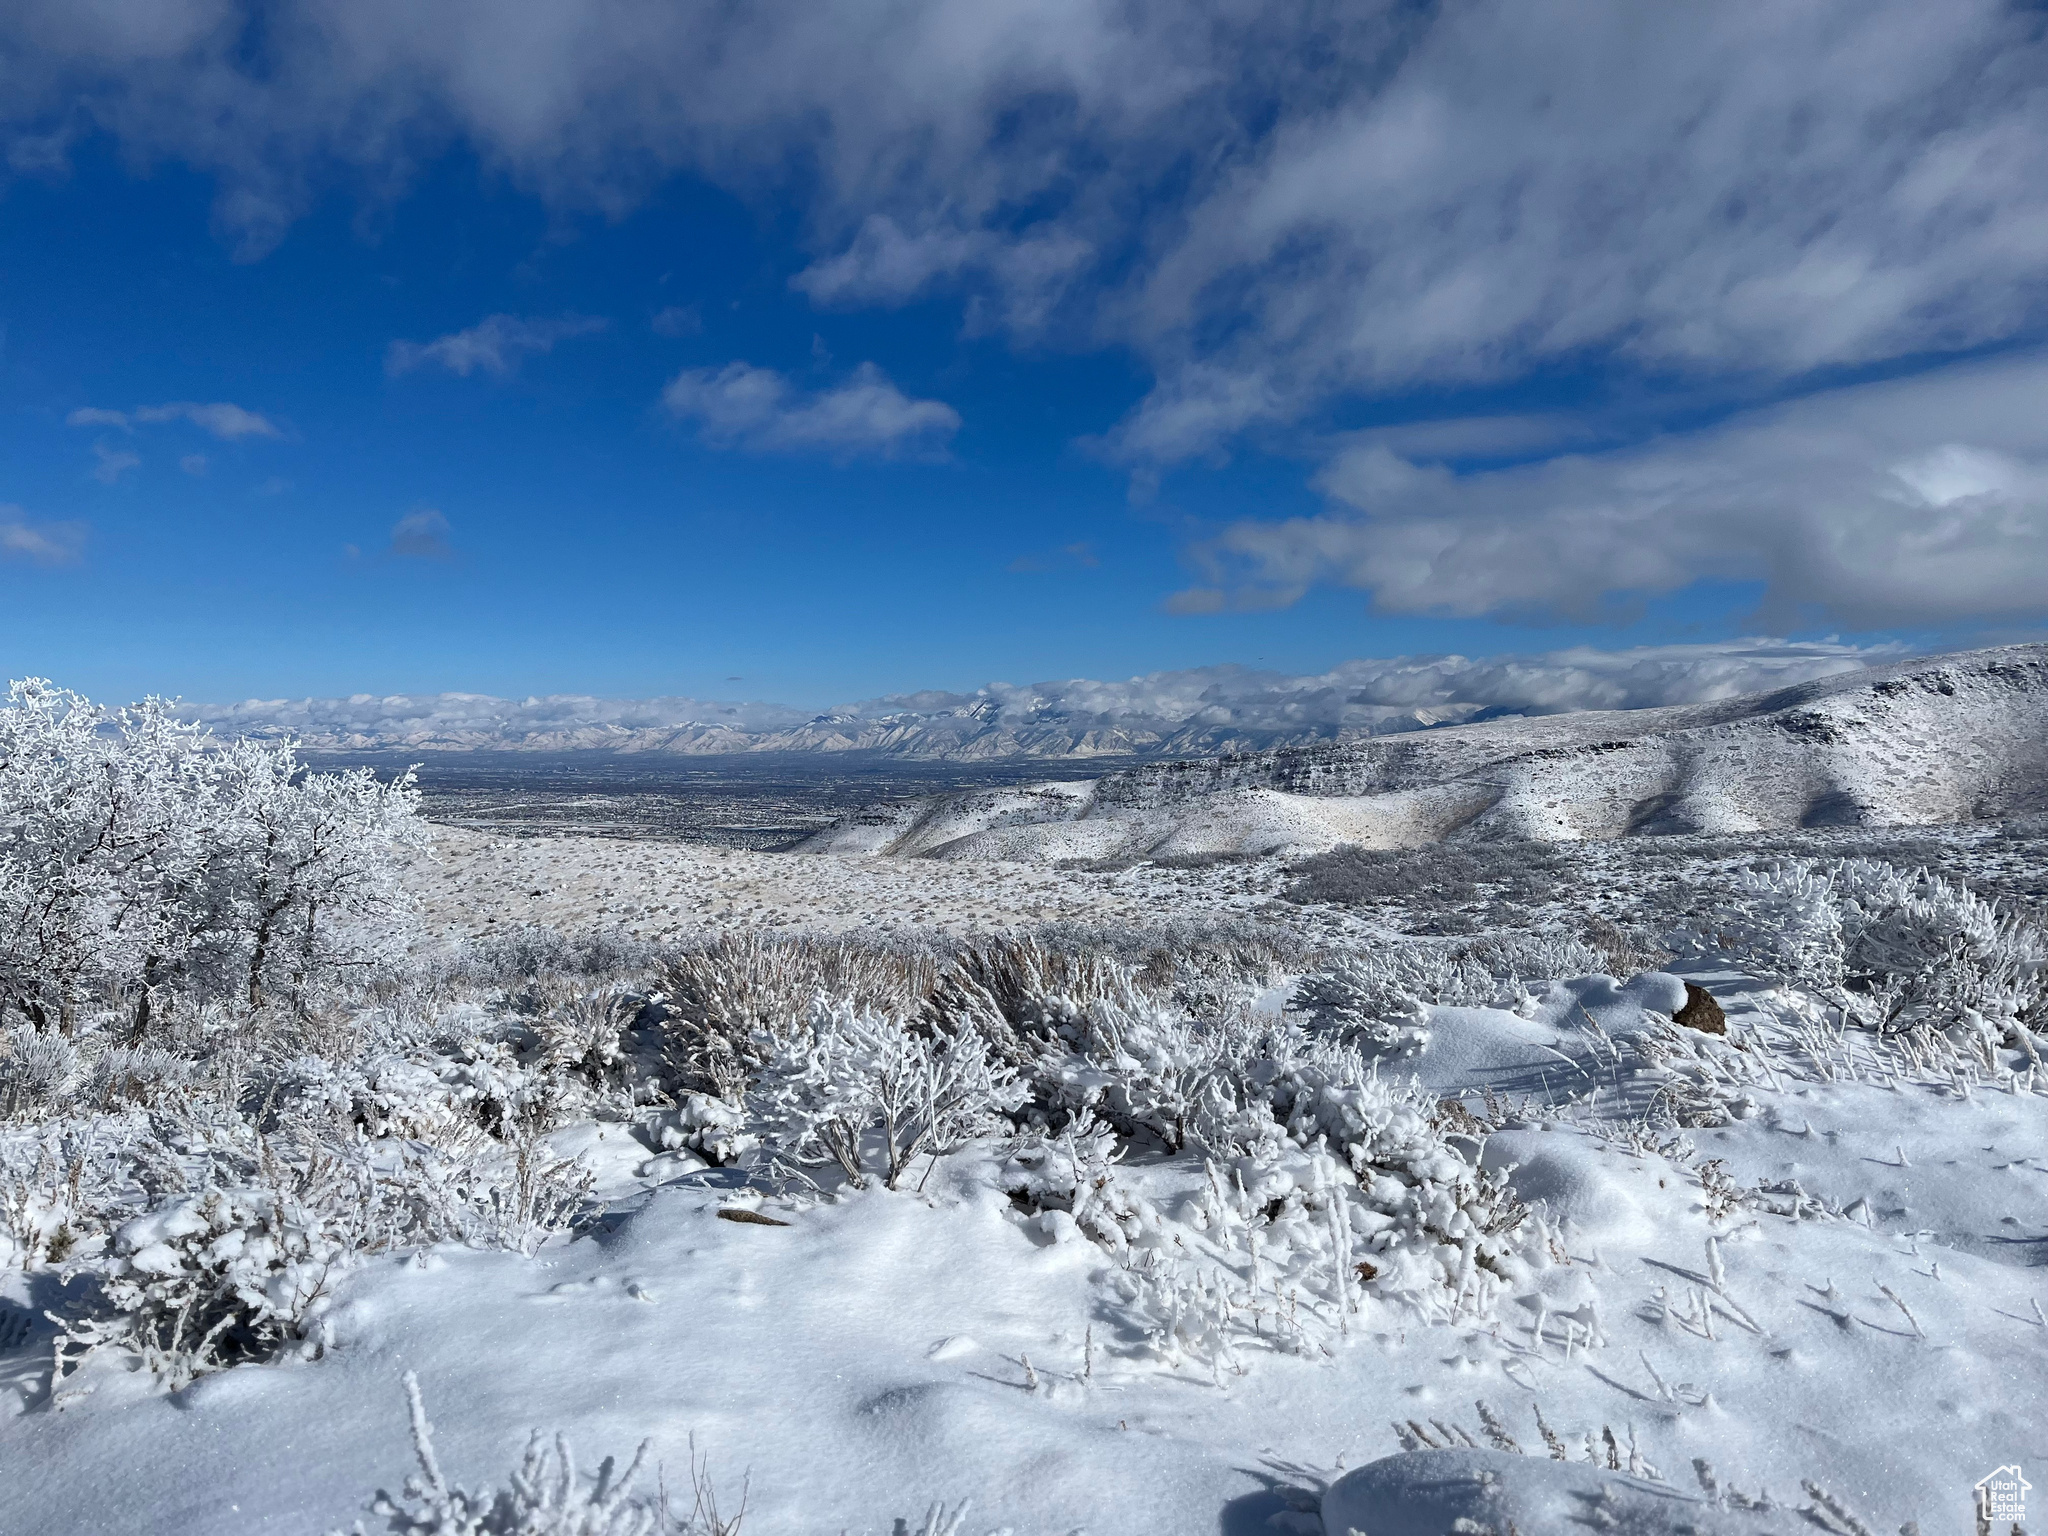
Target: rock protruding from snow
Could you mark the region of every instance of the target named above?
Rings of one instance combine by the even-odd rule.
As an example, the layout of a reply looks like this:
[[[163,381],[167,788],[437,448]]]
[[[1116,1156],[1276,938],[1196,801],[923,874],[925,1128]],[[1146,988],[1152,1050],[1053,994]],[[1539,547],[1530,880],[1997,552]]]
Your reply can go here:
[[[1694,983],[1688,981],[1685,985],[1686,999],[1684,1005],[1672,1014],[1674,1021],[1686,1027],[1710,1034],[1725,1034],[1727,1027],[1725,1014],[1719,1003],[1708,990]]]

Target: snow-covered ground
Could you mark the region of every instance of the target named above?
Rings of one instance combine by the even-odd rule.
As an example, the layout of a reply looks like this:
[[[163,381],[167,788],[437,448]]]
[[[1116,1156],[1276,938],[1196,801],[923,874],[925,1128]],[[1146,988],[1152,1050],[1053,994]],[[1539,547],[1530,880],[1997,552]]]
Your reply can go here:
[[[1374,1219],[1330,1217],[1370,1191],[1313,1139],[1126,1146],[1101,1192],[1122,1236],[1032,1194],[1013,1145],[993,1136],[916,1165],[901,1189],[808,1191],[748,1159],[718,1167],[673,1135],[674,1110],[573,1118],[548,1139],[595,1176],[586,1219],[527,1253],[450,1244],[379,1254],[344,1275],[311,1347],[277,1363],[235,1365],[173,1392],[129,1357],[106,1351],[50,1387],[55,1268],[0,1270],[0,1532],[156,1533],[386,1529],[367,1501],[415,1469],[400,1376],[415,1373],[449,1482],[500,1486],[535,1428],[563,1432],[587,1467],[650,1442],[638,1489],[691,1507],[693,1470],[746,1532],[1277,1533],[1626,1532],[1973,1531],[1971,1485],[1999,1467],[2048,1468],[2048,1083],[2017,1041],[1906,1053],[1839,1024],[1798,985],[1750,959],[1706,949],[1638,975],[1534,974],[1538,956],[1588,957],[1557,938],[1529,941],[1515,973],[1414,1013],[1379,1074],[1457,1102],[1410,1161],[1463,1188],[1483,1169],[1533,1209],[1499,1265],[1436,1291],[1395,1284],[1423,1259],[1373,1247]],[[1396,906],[1305,906],[1279,899],[1294,878],[1272,861],[1123,869],[748,853],[679,845],[441,833],[441,855],[412,873],[441,942],[543,924],[668,940],[704,929],[925,934],[1051,922],[1272,924],[1311,948],[1386,947],[1415,914]],[[1616,883],[1627,849],[1591,848],[1526,915],[1654,916]],[[1690,979],[1726,1009],[1725,1038],[1672,1024]],[[1244,983],[1239,1002],[1277,1010],[1310,959]],[[1732,859],[1700,860],[1664,883],[1732,882]],[[482,1022],[515,1009],[500,998],[468,1006]],[[1991,834],[1954,835],[1962,859]]]
[[[827,856],[804,858],[680,842],[631,842],[595,837],[506,837],[445,828],[437,831],[438,857],[422,863],[416,877],[432,927],[447,935],[538,925],[569,931],[610,927],[647,939],[672,939],[710,927],[781,928],[823,931],[893,931],[928,925],[948,929],[999,928],[1037,922],[1162,923],[1200,913],[1238,916],[1269,906],[1285,876],[1276,864],[1177,869],[1145,865],[1110,871]],[[1345,914],[1330,912],[1301,920],[1343,926]]]

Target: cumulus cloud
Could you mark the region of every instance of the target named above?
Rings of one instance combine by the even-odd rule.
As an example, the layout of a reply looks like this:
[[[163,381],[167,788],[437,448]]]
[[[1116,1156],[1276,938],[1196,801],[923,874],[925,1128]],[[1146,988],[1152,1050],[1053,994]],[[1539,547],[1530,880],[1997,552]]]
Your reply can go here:
[[[826,451],[837,455],[930,456],[939,453],[960,425],[960,415],[941,400],[909,398],[872,363],[863,363],[843,383],[815,392],[803,390],[780,372],[736,361],[719,368],[687,369],[670,381],[662,393],[662,405],[678,420],[695,422],[704,441],[714,447],[769,451]]]
[[[1599,616],[1614,604],[1672,592],[1704,579],[1763,583],[1762,620],[1781,628],[1816,616],[1853,629],[1874,629],[2048,615],[2048,355],[2036,352],[1821,393],[1631,447],[1465,474],[1403,456],[1382,440],[1359,441],[1335,455],[1320,480],[1338,508],[1326,516],[1235,523],[1195,553],[1211,580],[1174,601],[1181,611],[1286,606],[1316,584],[1360,588],[1382,612]]]
[[[607,0],[420,8],[402,0],[104,0],[92,6],[25,0],[0,16],[9,83],[0,132],[21,164],[50,164],[83,123],[104,126],[137,158],[177,156],[219,178],[218,223],[245,256],[268,249],[341,166],[379,196],[451,143],[558,207],[624,213],[667,175],[690,171],[759,200],[797,196],[812,259],[796,283],[819,304],[900,303],[941,285],[962,294],[969,322],[1130,346],[1157,381],[1111,442],[1134,462],[1166,462],[1214,451],[1239,433],[1291,426],[1345,395],[1512,379],[1550,361],[1616,357],[1654,371],[1754,381],[2025,335],[2043,316],[2048,216],[2048,45],[2037,9],[1996,0],[1743,0],[1643,14],[1626,0],[1469,0],[1443,5],[1257,6],[1238,0],[929,0],[852,8],[785,0],[710,9]]]
[[[356,696],[343,700],[256,701],[196,708],[196,714],[224,732],[292,735],[313,743],[361,747],[616,747],[626,733],[715,729],[719,749],[799,748],[861,725],[887,722],[899,741],[899,728],[955,738],[993,730],[1084,735],[1113,729],[1165,736],[1194,730],[1327,739],[1405,731],[1480,717],[1711,702],[1824,678],[1903,655],[1901,648],[1763,639],[1603,651],[1582,647],[1534,656],[1432,656],[1348,661],[1320,675],[1295,676],[1235,666],[1211,666],[1116,680],[1069,679],[1022,686],[996,682],[974,692],[923,691],[839,705],[819,715],[766,703],[714,703],[685,698],[626,701],[572,695],[509,700],[471,694]]]
[[[500,378],[510,377],[526,355],[548,354],[559,341],[602,331],[609,323],[601,317],[569,315],[551,319],[529,319],[501,313],[488,316],[476,325],[423,343],[395,339],[387,349],[385,371],[395,377],[431,364],[463,377],[479,371]]]
[[[393,526],[387,551],[393,557],[408,559],[449,559],[455,553],[450,539],[451,525],[443,513],[434,508],[422,508],[402,517]]]
[[[29,520],[20,505],[0,505],[0,557],[45,566],[53,566],[74,563],[80,558],[87,533],[86,525],[76,521],[36,522]]]
[[[108,426],[131,432],[137,424],[161,424],[184,420],[222,440],[235,441],[251,437],[278,438],[284,434],[267,417],[230,402],[199,402],[183,401],[137,407],[127,412],[89,406],[72,411],[65,420],[72,426]]]

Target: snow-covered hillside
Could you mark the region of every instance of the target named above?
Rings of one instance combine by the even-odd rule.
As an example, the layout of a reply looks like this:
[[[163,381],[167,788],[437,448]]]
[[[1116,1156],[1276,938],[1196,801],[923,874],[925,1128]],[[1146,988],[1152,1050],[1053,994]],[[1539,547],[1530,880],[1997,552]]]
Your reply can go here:
[[[958,793],[845,819],[804,843],[805,851],[1054,861],[1317,851],[1344,843],[1395,849],[1449,839],[1570,840],[1682,831],[1728,833],[1793,827],[1931,825],[2048,808],[2048,645],[1998,648],[1873,668],[1724,702],[1491,721],[1367,741],[1145,766],[1093,781]]]

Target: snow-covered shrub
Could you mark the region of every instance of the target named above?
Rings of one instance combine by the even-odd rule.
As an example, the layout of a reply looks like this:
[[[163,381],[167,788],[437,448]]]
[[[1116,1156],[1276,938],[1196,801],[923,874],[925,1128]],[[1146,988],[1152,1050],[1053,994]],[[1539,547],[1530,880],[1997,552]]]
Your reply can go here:
[[[2041,931],[1966,888],[1923,869],[1909,873],[1880,862],[1855,858],[1825,864],[1790,862],[1744,872],[1698,930],[1695,943],[1731,949],[1769,974],[1840,1006],[1848,1016],[1883,1034],[1944,1030],[1959,1044],[2008,1039],[2014,1030],[2039,1027],[2048,993],[2048,943]]]
[[[893,1190],[918,1156],[941,1155],[1002,1126],[1002,1117],[1022,1104],[1026,1092],[1008,1067],[991,1060],[982,1038],[973,1031],[917,1033],[890,1016],[860,1011],[853,1003],[818,998],[803,1028],[777,1042],[748,1100],[750,1111],[765,1130],[780,1165],[794,1169],[836,1165],[851,1185],[863,1188],[877,1172]]]
[[[1341,952],[1299,982],[1287,1006],[1313,1029],[1373,1055],[1411,1056],[1427,1047],[1430,1037],[1425,1003],[1441,996],[1436,970],[1450,971],[1457,964],[1438,949],[1405,946],[1393,949]]]
[[[1696,935],[1700,945],[1723,948],[1756,966],[1767,975],[1831,996],[1838,992],[1845,977],[1844,935],[1841,908],[1828,873],[1807,862],[1781,862],[1767,869],[1740,871]]]
[[[645,1006],[645,997],[620,987],[575,995],[549,1011],[535,1026],[541,1043],[541,1063],[544,1067],[572,1074],[596,1090],[629,1088],[630,1062],[624,1035]]]
[[[38,1034],[27,1028],[16,1026],[0,1032],[0,1119],[36,1115],[56,1104],[73,1080],[78,1064],[78,1054],[72,1042],[62,1036]]]
[[[1313,1028],[1373,1055],[1400,1057],[1419,1053],[1430,1041],[1427,1006],[1469,1007],[1503,1004],[1522,990],[1524,983],[1602,972],[1605,957],[1581,941],[1563,934],[1501,933],[1464,946],[1408,941],[1337,952],[1299,982],[1287,1008]]]
[[[1019,1071],[1029,1089],[1018,1116],[1022,1123],[1056,1129],[1085,1110],[1099,1115],[1125,1137],[1148,1137],[1171,1151],[1185,1146],[1202,1085],[1217,1069],[1221,1059],[1215,1026],[1195,1021],[1165,993],[1146,985],[1129,966],[1102,952],[1052,950],[1034,935],[1018,934],[967,947],[939,976],[926,1015],[938,1030],[972,1032],[987,1042],[992,1057]]]
[[[52,1128],[31,1137],[0,1137],[0,1270],[65,1263],[99,1242],[118,1207],[114,1200],[122,1175],[115,1149],[76,1131]]]
[[[500,1159],[482,1161],[483,1178],[470,1185],[471,1200],[488,1219],[483,1241],[530,1255],[549,1234],[568,1228],[588,1203],[595,1184],[594,1176],[576,1159],[556,1156],[546,1145],[534,1124],[515,1125],[508,1152]],[[478,1235],[472,1228],[469,1236],[474,1242]]]
[[[161,1045],[146,1043],[132,1047],[111,1046],[102,1051],[94,1066],[94,1097],[102,1104],[150,1105],[182,1087],[191,1075],[192,1064]]]
[[[810,936],[773,937],[751,932],[720,937],[673,954],[658,977],[666,1015],[664,1055],[678,1087],[734,1101],[743,1097],[752,1076],[778,1041],[801,1031],[818,996],[843,999],[856,1008],[903,1017],[913,1013],[931,986],[931,957],[906,946]]]
[[[1059,921],[1041,924],[1029,932],[1038,949],[1056,954],[1105,956],[1129,970],[1141,985],[1196,1014],[1217,1013],[1307,964],[1312,951],[1299,935],[1283,925],[1246,919],[1190,918],[1147,927]]]
[[[396,1055],[377,1055],[356,1063],[339,1064],[311,1055],[288,1062],[277,1080],[286,1102],[304,1113],[323,1112],[336,1124],[368,1140],[404,1139],[446,1148],[473,1143],[485,1133],[448,1090],[435,1066]]]
[[[1245,1024],[1240,1009],[1213,1023],[1195,1020],[1166,994],[1148,987],[1128,966],[1101,952],[1051,950],[1035,936],[1019,933],[965,948],[940,975],[925,1014],[935,1031],[973,1033],[985,1041],[992,1057],[1019,1072],[1029,1091],[1018,1108],[1020,1123],[1056,1129],[1084,1111],[1098,1115],[1122,1136],[1148,1138],[1171,1152],[1185,1146],[1203,1087],[1229,1056],[1221,1034]]]
[[[379,1490],[370,1509],[388,1521],[381,1529],[404,1536],[669,1536],[716,1536],[739,1525],[722,1526],[716,1519],[677,1521],[665,1508],[631,1493],[649,1449],[644,1442],[622,1475],[608,1456],[588,1486],[579,1475],[567,1440],[558,1435],[551,1446],[536,1429],[506,1487],[471,1492],[448,1483],[440,1467],[415,1375],[408,1371],[403,1377],[418,1472],[408,1477],[399,1496]],[[358,1521],[354,1531],[361,1536],[365,1527]]]
[[[1582,935],[1584,943],[1602,957],[1598,972],[1622,979],[1661,968],[1671,960],[1671,953],[1651,928],[1638,923],[1620,923],[1611,918],[1597,914],[1585,920]],[[1561,972],[1545,979],[1558,979],[1573,972]]]
[[[1038,1218],[1042,1230],[1057,1241],[1069,1222],[1073,1229],[1112,1252],[1124,1252],[1148,1230],[1157,1231],[1160,1218],[1149,1202],[1116,1176],[1116,1166],[1122,1156],[1115,1133],[1084,1110],[1057,1132],[1035,1130],[1019,1135],[1004,1147],[999,1176],[1001,1187],[1019,1209]]]
[[[749,1131],[745,1109],[709,1095],[684,1094],[673,1110],[664,1115],[655,1134],[664,1150],[692,1152],[712,1166],[731,1166],[760,1145],[759,1137]]]
[[[1364,1277],[1372,1291],[1418,1299],[1451,1293],[1483,1308],[1524,1253],[1527,1213],[1504,1184],[1478,1164],[1478,1138],[1455,1142],[1435,1099],[1412,1080],[1391,1080],[1356,1050],[1278,1030],[1265,1042],[1266,1059],[1253,1067],[1247,1078],[1295,1147],[1328,1145],[1357,1181],[1349,1220],[1373,1274]]]
[[[1611,974],[1625,978],[1646,967],[1611,969],[1618,959],[1626,964],[1632,955],[1611,956],[1576,936],[1548,931],[1498,933],[1473,941],[1464,949],[1467,963],[1482,968],[1494,981],[1493,992],[1498,993],[1507,982],[1509,991],[1526,982],[1551,981],[1592,974]],[[1480,988],[1467,986],[1461,998],[1446,994],[1433,1000],[1456,1006],[1471,1006],[1489,1001]]]
[[[2017,1021],[2048,1022],[2036,1016],[2048,994],[2048,937],[1964,887],[1921,870],[1908,874],[1869,860],[1845,861],[1834,872],[1834,886],[1843,910],[1846,986],[1867,1001],[1853,1010],[1868,1023],[1887,1032],[1926,1026],[1941,1029],[1989,1024],[1994,1039]]]
[[[1478,1164],[1482,1139],[1411,1081],[1389,1080],[1356,1046],[1257,1016],[1236,1016],[1208,1025],[1162,1020],[1150,1023],[1136,1052],[1129,1036],[1106,1044],[1097,1006],[1087,1019],[1092,1032],[1070,1059],[1069,1076],[1094,1090],[1063,1128],[1039,1128],[1009,1144],[1000,1180],[1015,1204],[1057,1227],[1064,1218],[1127,1262],[1126,1301],[1203,1359],[1216,1354],[1193,1340],[1199,1306],[1213,1304],[1277,1328],[1278,1279],[1333,1306],[1352,1306],[1361,1294],[1401,1300],[1430,1312],[1485,1312],[1540,1247],[1540,1231],[1503,1182]],[[1198,1146],[1213,1160],[1212,1195],[1195,1221],[1237,1278],[1184,1270],[1174,1252],[1187,1234],[1165,1232],[1157,1212],[1118,1174],[1114,1132],[1156,1144]]]
[[[1084,1017],[1078,1051],[1063,1057],[1042,1057],[1032,1076],[1038,1102],[1069,1113],[1085,1108],[1100,1114],[1125,1138],[1147,1138],[1173,1153],[1186,1148],[1197,1135],[1197,1126],[1219,1083],[1237,1077],[1262,1026],[1238,1013],[1213,1021],[1194,1021],[1160,1006],[1133,1008],[1098,1001]]]
[[[70,1325],[66,1342],[91,1350],[111,1344],[133,1350],[174,1388],[201,1373],[251,1359],[270,1359],[287,1348],[311,1340],[335,1283],[359,1253],[381,1246],[375,1184],[362,1161],[333,1159],[252,1187],[211,1188],[163,1203],[121,1225],[98,1275],[105,1311]]]
[[[1164,992],[1141,981],[1135,968],[1104,949],[1054,946],[1035,933],[1012,933],[963,946],[936,975],[925,1014],[939,1028],[975,1030],[1009,1065],[1022,1066],[1053,1048],[1077,1045],[1082,1024],[1092,1009],[1102,1004],[1128,1016],[1155,1012],[1165,1006]]]
[[[301,1057],[286,1066],[279,1082],[289,1104],[321,1109],[368,1140],[411,1139],[453,1151],[475,1145],[478,1134],[504,1143],[521,1129],[550,1130],[563,1122],[562,1078],[521,1064],[509,1043],[471,1036],[437,1050],[415,1044],[402,1053],[372,1053],[352,1063],[339,1064],[316,1057]]]

